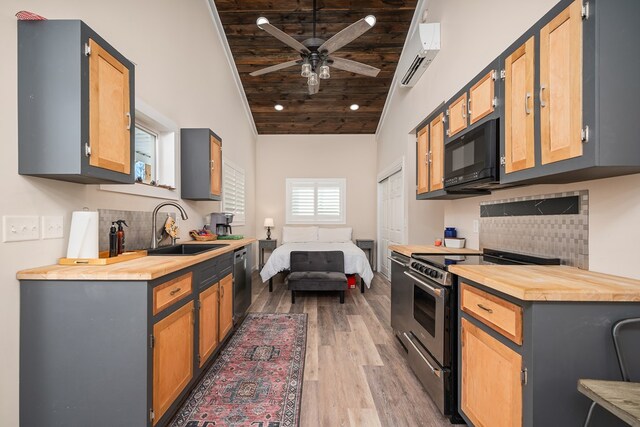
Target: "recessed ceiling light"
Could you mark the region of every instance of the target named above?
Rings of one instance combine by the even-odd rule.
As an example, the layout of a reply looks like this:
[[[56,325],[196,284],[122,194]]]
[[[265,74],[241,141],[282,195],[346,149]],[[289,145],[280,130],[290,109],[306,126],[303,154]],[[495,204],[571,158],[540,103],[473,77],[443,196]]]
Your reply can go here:
[[[276,109],[274,110],[281,111],[285,108],[280,104],[277,104],[273,107]]]
[[[358,110],[360,108],[358,104],[352,104],[350,107],[351,110],[354,111]]]

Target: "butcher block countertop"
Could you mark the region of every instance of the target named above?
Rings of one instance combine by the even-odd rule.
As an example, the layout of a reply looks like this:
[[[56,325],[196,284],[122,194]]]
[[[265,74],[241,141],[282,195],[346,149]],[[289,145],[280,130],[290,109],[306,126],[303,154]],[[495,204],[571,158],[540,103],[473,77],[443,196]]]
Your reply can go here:
[[[169,256],[148,256],[109,265],[91,266],[52,265],[19,271],[16,279],[23,280],[91,280],[122,281],[126,280],[141,281],[152,280],[182,269],[208,260],[255,242],[256,238],[245,238],[238,240],[227,240],[206,242],[190,241],[184,244],[229,244],[222,248],[195,255]]]
[[[461,277],[459,281],[470,280],[523,301],[560,301],[627,302],[640,302],[640,280],[633,279],[582,270],[574,267],[529,265],[516,266],[508,265],[452,265],[448,270]]]
[[[430,254],[434,255],[445,254],[482,254],[482,252],[477,250],[464,248],[462,249],[448,248],[443,246],[427,245],[390,245],[388,249],[409,257],[413,254]]]

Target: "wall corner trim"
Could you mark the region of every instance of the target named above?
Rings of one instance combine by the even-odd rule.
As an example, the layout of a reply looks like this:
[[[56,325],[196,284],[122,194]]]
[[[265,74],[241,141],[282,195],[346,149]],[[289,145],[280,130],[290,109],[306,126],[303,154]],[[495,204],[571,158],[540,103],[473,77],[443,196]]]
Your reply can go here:
[[[258,137],[258,132],[251,111],[243,86],[228,43],[224,29],[215,5],[214,0],[204,0],[207,4],[209,9],[213,25],[217,33],[224,50],[227,61],[233,76],[234,81],[240,95],[244,110],[251,127],[254,137]]]

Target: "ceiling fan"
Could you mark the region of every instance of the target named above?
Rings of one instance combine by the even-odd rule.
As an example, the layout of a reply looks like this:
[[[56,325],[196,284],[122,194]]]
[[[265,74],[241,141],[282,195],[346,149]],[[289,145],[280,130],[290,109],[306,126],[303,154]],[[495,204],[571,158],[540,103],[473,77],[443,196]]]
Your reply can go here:
[[[376,77],[380,71],[380,69],[353,60],[332,56],[334,52],[351,42],[372,28],[376,22],[375,16],[369,15],[345,28],[327,40],[316,38],[316,0],[313,1],[313,37],[300,42],[269,23],[268,19],[264,17],[259,17],[256,22],[258,27],[292,48],[300,54],[299,58],[255,71],[249,74],[255,77],[301,64],[301,76],[307,79],[309,95],[313,95],[319,91],[319,79],[330,79],[330,66],[345,71],[372,77]]]

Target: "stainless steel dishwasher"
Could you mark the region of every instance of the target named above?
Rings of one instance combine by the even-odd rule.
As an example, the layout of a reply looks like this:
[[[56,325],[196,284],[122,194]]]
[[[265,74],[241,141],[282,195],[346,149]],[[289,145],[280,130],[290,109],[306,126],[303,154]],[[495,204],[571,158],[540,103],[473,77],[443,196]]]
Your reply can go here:
[[[251,286],[250,271],[247,267],[248,258],[247,253],[247,248],[245,247],[234,251],[233,278],[233,290],[234,310],[233,317],[235,323],[244,316],[251,303]]]

